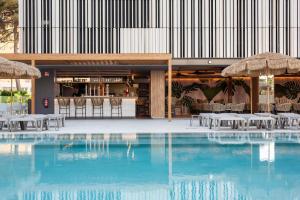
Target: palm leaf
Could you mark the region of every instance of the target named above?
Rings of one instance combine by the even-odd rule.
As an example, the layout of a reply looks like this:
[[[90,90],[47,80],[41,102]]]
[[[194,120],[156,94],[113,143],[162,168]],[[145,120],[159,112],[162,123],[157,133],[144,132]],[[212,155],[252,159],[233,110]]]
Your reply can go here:
[[[245,80],[241,79],[234,79],[233,81],[233,85],[238,86],[239,86],[243,87],[244,91],[250,96],[250,87],[246,82]]]
[[[177,82],[172,82],[172,96],[178,98],[180,98],[182,93],[183,93],[183,85],[181,83]]]
[[[281,97],[287,96],[287,91],[286,87],[283,86],[279,84],[275,84],[274,86],[276,97],[282,98]]]
[[[192,106],[192,105],[194,102],[195,101],[192,97],[185,95],[181,100],[182,105],[183,105],[189,108],[189,110]]]
[[[289,99],[296,99],[298,95],[298,94],[300,91],[300,84],[297,82],[293,81],[289,81],[285,83],[284,82],[284,86],[286,90],[286,97]]]

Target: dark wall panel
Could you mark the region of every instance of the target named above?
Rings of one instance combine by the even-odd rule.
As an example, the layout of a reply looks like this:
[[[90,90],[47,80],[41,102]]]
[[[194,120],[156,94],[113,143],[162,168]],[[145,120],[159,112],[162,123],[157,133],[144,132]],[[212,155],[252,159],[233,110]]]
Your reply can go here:
[[[41,78],[36,80],[36,99],[35,97],[36,103],[36,113],[39,114],[50,114],[54,113],[54,73],[55,73],[53,69],[42,69],[41,72],[42,76]],[[48,108],[44,108],[43,104],[43,100],[44,98],[48,98],[49,102],[48,100],[49,105]],[[49,77],[45,77],[45,72],[49,73]]]

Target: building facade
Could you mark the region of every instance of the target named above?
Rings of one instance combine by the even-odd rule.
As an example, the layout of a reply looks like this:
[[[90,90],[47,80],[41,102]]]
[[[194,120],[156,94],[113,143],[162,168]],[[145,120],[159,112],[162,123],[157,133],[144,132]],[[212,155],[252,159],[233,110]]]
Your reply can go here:
[[[20,8],[20,40],[22,53],[98,53],[102,54],[127,53],[170,53],[175,58],[241,58],[264,52],[278,52],[300,58],[300,8],[300,2],[296,0],[173,0],[42,0],[19,0]]]
[[[249,92],[253,82],[246,78],[236,81],[220,77],[220,71],[225,67],[238,59],[265,52],[276,52],[300,58],[300,1],[296,0],[19,0],[20,31],[20,53],[34,55],[29,58],[25,56],[19,59],[26,59],[41,69],[43,76],[34,86],[36,91],[35,103],[37,112],[42,113],[58,112],[60,98],[78,96],[88,98],[88,114],[91,118],[91,99],[98,97],[122,97],[127,104],[123,103],[124,112],[131,117],[139,116],[164,117],[166,109],[176,115],[185,115],[201,109],[198,104],[214,102],[229,103],[242,103],[250,104],[253,100]],[[285,87],[286,82],[295,81],[300,85],[300,79],[294,77],[287,79],[278,79],[277,83]],[[230,95],[219,88],[222,84],[235,89]],[[166,96],[166,91],[170,92],[171,88],[174,97],[168,96],[168,109],[165,108]],[[110,116],[109,99],[105,101],[107,109],[105,116]],[[172,62],[173,73],[165,73]],[[174,84],[172,88],[171,81],[166,88],[166,81],[171,78]],[[75,103],[71,103],[71,111],[74,115]],[[47,99],[50,103],[46,109],[43,103]],[[186,92],[181,88],[194,88]],[[126,54],[127,58],[120,56]]]

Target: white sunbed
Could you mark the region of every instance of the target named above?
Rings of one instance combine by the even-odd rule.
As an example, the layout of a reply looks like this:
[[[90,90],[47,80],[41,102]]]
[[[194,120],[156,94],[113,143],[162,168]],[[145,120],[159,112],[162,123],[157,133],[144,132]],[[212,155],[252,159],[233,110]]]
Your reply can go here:
[[[197,119],[199,126],[208,126],[208,122],[209,116],[213,113],[201,113],[197,115],[192,115],[190,119],[190,126],[193,126],[193,123],[195,119]]]
[[[48,121],[48,127],[52,126],[51,125],[51,121],[54,121],[55,123],[54,127],[55,127],[56,130],[59,130],[60,127],[64,127],[65,125],[65,116],[62,114],[49,114],[47,115]]]
[[[33,124],[32,125],[36,130],[36,131],[40,130],[41,131],[45,128],[47,131],[48,127],[48,119],[46,115],[35,114],[31,114],[29,115],[13,116],[10,118],[8,118],[8,122],[9,126],[8,126],[10,131],[15,130],[20,126],[22,130],[23,129],[26,130],[27,128],[27,124],[29,123]]]
[[[4,126],[4,125],[8,123],[8,119],[7,118],[2,116],[1,118],[0,116],[0,130],[2,130]]]
[[[244,118],[246,121],[245,130],[249,130],[249,128],[251,124],[252,123],[256,124],[257,129],[258,128],[262,128],[264,125],[266,129],[274,129],[275,121],[276,120],[272,117],[268,116],[261,116],[254,114],[234,114],[237,116]]]
[[[216,129],[220,129],[220,127],[224,124],[228,126],[229,125],[231,125],[231,128],[234,129],[234,128],[238,128],[242,127],[242,129],[244,129],[246,120],[244,118],[237,116],[234,115],[229,113],[223,113],[221,114],[211,114],[209,117],[209,128],[212,129],[212,128]]]
[[[279,113],[278,115],[280,116],[283,129],[285,126],[286,125],[290,127],[288,128],[292,128],[294,125],[295,122],[296,124],[296,126],[294,126],[298,129],[299,128],[300,118],[300,114],[292,113]]]
[[[279,128],[283,128],[282,125],[282,120],[280,116],[278,115],[273,114],[271,113],[266,112],[262,113],[253,113],[256,115],[266,117],[271,117],[275,119],[275,122],[274,127]]]

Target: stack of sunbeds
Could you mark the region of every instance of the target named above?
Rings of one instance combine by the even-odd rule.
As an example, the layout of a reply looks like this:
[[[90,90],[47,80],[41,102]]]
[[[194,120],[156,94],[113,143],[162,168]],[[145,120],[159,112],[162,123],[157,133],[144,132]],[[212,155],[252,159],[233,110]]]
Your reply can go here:
[[[212,113],[201,113],[198,115],[192,115],[190,122],[190,126],[194,126],[196,119],[199,126],[207,127],[211,129],[216,129],[227,128],[243,130],[249,130],[254,128],[257,129],[264,129],[268,130],[279,129],[298,129],[300,125],[300,114],[290,113],[280,113],[276,115],[275,114],[267,113],[242,114],[236,113],[218,113],[220,114]]]
[[[65,116],[61,114],[50,114],[46,115],[42,114],[36,114],[16,115],[2,114],[0,117],[0,130],[2,130],[6,127],[8,131],[27,130],[32,129],[38,131],[48,130],[50,127],[54,127],[57,131],[60,127],[64,127],[65,123]]]

